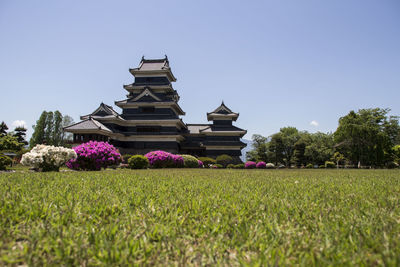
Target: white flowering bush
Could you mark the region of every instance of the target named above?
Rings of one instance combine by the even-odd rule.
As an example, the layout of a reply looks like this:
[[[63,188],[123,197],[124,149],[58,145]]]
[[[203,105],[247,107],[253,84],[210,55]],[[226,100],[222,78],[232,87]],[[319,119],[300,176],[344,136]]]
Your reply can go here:
[[[23,154],[21,161],[22,164],[26,166],[33,166],[36,170],[47,171],[59,171],[59,168],[69,160],[77,158],[76,152],[72,149],[61,147],[50,146],[44,145],[36,145],[30,152]]]

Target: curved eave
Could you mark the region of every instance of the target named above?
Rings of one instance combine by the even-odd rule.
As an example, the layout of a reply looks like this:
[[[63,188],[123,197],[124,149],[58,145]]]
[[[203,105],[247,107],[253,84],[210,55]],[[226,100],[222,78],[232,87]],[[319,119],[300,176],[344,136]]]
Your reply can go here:
[[[205,145],[206,150],[240,150],[244,148],[240,146],[209,146]]]
[[[178,125],[182,127],[180,128],[186,129],[188,129],[187,128],[186,124],[182,121],[182,119],[159,120],[126,120],[122,118],[118,117],[113,117],[115,118],[96,118],[101,122],[113,123],[115,124],[125,126],[146,125],[158,125],[162,126],[167,125]]]
[[[101,119],[117,118],[119,118],[119,116],[111,115],[102,116],[90,115],[83,115],[85,116],[81,116],[80,119],[82,120],[86,120],[90,118],[92,118],[96,120]]]
[[[170,69],[158,70],[141,70],[137,68],[133,68],[135,69],[129,69],[129,72],[134,76],[139,75],[143,75],[147,76],[150,75],[165,74],[167,75],[170,81],[175,82],[177,80]]]
[[[246,130],[244,131],[213,131],[205,132],[200,131],[201,134],[212,136],[240,136],[240,137],[244,136],[247,132]]]
[[[176,102],[126,102],[126,100],[122,100],[120,101],[114,101],[115,105],[123,109],[123,108],[127,108],[131,107],[132,108],[136,108],[142,106],[155,106],[155,107],[159,106],[163,106],[172,107],[178,115],[184,115],[186,114]]]
[[[100,129],[64,129],[64,131],[77,134],[100,134],[105,135],[110,137],[113,133],[106,130]]]
[[[123,88],[128,91],[142,90],[146,88],[146,87],[150,87],[153,90],[173,90],[173,88],[171,84],[165,85],[150,85],[152,84],[140,85],[129,84],[127,85],[123,85]]]
[[[207,114],[207,119],[208,121],[217,120],[229,120],[236,121],[238,119],[239,115],[239,113],[224,114],[208,113]]]

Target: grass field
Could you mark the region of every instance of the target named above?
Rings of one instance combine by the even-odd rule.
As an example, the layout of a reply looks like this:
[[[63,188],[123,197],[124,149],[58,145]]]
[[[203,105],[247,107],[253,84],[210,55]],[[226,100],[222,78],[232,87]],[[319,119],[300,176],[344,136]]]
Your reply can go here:
[[[123,265],[129,264],[162,265],[215,265],[322,265],[400,265],[400,170],[235,170],[165,169],[161,170],[115,170],[96,172],[32,173],[28,172],[0,173],[0,265]]]

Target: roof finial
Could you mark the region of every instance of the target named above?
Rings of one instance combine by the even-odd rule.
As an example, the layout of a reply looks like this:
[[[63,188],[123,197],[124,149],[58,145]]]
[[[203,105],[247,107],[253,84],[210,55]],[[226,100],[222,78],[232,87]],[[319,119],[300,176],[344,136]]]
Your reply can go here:
[[[144,59],[144,54],[142,57],[142,62]]]
[[[222,99],[222,104],[220,105],[224,105],[224,101]]]
[[[166,54],[165,55],[165,59],[168,63],[168,58]]]

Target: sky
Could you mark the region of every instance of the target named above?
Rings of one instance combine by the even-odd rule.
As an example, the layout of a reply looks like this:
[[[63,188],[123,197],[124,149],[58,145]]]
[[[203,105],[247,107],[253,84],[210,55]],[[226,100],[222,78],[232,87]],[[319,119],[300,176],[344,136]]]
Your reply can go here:
[[[138,66],[141,58],[162,58],[166,53],[177,82],[173,85],[181,97],[179,103],[186,115],[182,117],[185,123],[207,123],[206,114],[218,107],[223,99],[227,106],[240,115],[235,125],[248,131],[245,139],[250,139],[253,134],[268,136],[279,131],[280,127],[291,126],[312,132],[335,132],[339,119],[351,110],[380,107],[392,109],[390,115],[400,115],[400,0],[339,0],[213,1],[118,1],[56,1],[0,0],[0,121],[5,121],[11,130],[20,123],[26,125],[29,136],[42,111],[59,111],[72,117],[78,123],[80,115],[85,115],[95,110],[101,102],[111,105],[119,112],[113,101],[125,99],[127,93],[122,86],[135,80],[128,70]]]

